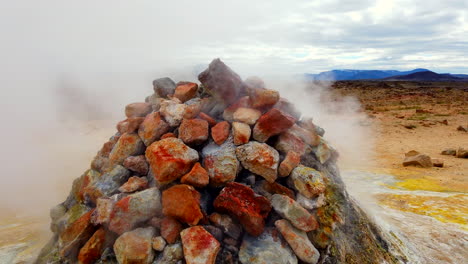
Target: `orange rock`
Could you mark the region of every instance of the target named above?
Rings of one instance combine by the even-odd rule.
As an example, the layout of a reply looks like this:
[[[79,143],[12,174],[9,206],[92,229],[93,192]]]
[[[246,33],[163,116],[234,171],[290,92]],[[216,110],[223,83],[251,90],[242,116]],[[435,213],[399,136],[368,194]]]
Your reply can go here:
[[[148,184],[148,180],[144,177],[140,177],[134,176],[132,177],[130,177],[126,183],[122,185],[119,189],[120,192],[127,193],[136,192],[134,191],[141,190],[147,188]]]
[[[179,127],[179,138],[185,143],[189,145],[197,145],[202,143],[208,139],[209,129],[207,121],[200,119],[184,119]]]
[[[248,96],[243,96],[245,97],[242,97],[234,103],[232,104],[224,110],[223,114],[223,118],[227,121],[231,122],[234,121],[233,116],[234,112],[239,108],[244,107],[250,107],[250,100]]]
[[[278,102],[279,98],[279,92],[274,90],[266,89],[249,89],[249,94],[252,107],[260,109],[263,109],[268,108],[273,106]]]
[[[254,125],[260,117],[262,114],[259,110],[251,108],[240,107],[235,111],[233,115],[233,119],[236,121],[245,123],[249,125]]]
[[[195,97],[198,89],[198,85],[196,83],[188,82],[182,82],[177,84],[177,86],[175,90],[174,97],[178,98],[181,102],[185,102]]]
[[[260,117],[255,126],[253,130],[253,138],[259,142],[263,142],[267,141],[270,137],[281,133],[285,131],[291,127],[296,121],[296,119],[278,109],[274,108],[269,111]]]
[[[289,176],[293,169],[299,165],[300,161],[300,155],[293,151],[289,151],[286,156],[284,160],[281,163],[279,167],[279,175],[280,177],[284,177]]]
[[[267,181],[263,181],[262,185],[263,185],[264,190],[272,194],[280,194],[285,195],[292,199],[295,199],[295,195],[294,191],[276,182],[270,183]]]
[[[198,117],[201,119],[202,119],[208,122],[209,126],[211,127],[215,125],[217,124],[215,123],[217,123],[215,119],[208,115],[208,114],[201,112]]]
[[[91,222],[91,216],[95,210],[92,209],[78,218],[78,219],[65,229],[60,235],[60,242],[62,246],[60,253],[61,256],[73,259],[77,257],[78,249],[86,243],[93,234],[96,229]]]
[[[125,119],[127,120],[120,121],[117,125],[117,129],[120,134],[128,133],[132,133],[136,131],[145,118],[143,117],[134,117],[130,118]]]
[[[148,146],[155,141],[160,139],[161,136],[166,133],[170,130],[170,126],[165,121],[162,117],[159,112],[154,112],[146,116],[139,128],[138,134],[145,144],[147,146]]]
[[[202,167],[200,163],[197,162],[189,173],[185,175],[181,178],[181,183],[191,185],[198,188],[201,188],[209,184],[209,177],[207,171]]]
[[[203,218],[203,215],[200,208],[200,194],[191,186],[184,184],[179,184],[181,185],[176,185],[162,192],[162,199],[163,213],[164,215],[173,217],[182,222],[186,223],[190,225],[197,225],[199,221]]]
[[[203,227],[199,226],[195,226],[182,230],[181,235],[185,260],[187,264],[214,264],[216,260],[217,255],[220,249],[220,243],[207,231]]]
[[[212,137],[216,144],[221,145],[229,136],[230,128],[230,124],[226,121],[222,121],[224,122],[220,122],[213,127],[212,126],[211,133]]]
[[[121,164],[127,157],[140,154],[144,150],[144,146],[143,142],[137,134],[133,133],[124,133],[119,139],[109,155],[109,161],[113,164]]]
[[[177,137],[174,133],[170,132],[171,133],[167,133],[161,136],[161,139],[170,138],[177,138]]]
[[[299,154],[299,155],[303,155],[306,151],[306,146],[303,140],[288,131],[284,131],[286,132],[281,133],[275,145],[275,148],[279,151],[283,153],[287,153],[292,151]]]
[[[125,113],[128,118],[135,117],[144,117],[152,111],[152,109],[151,104],[142,102],[137,102],[139,103],[134,103],[127,105],[125,109]]]
[[[251,130],[250,126],[244,123],[237,122],[233,122],[232,126],[232,130],[234,143],[236,145],[240,145],[248,143],[250,139],[251,134]]]
[[[183,227],[182,224],[175,219],[167,216],[162,219],[160,224],[161,236],[170,244],[174,244],[177,240]]]
[[[79,264],[91,264],[100,259],[102,251],[103,251],[105,242],[106,240],[106,233],[104,229],[100,227],[80,250],[78,257]]]

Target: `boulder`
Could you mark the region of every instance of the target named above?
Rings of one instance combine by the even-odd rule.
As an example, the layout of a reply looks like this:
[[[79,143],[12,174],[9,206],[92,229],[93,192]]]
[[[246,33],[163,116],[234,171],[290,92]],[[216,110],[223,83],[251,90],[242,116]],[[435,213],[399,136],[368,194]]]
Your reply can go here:
[[[61,257],[72,260],[77,258],[78,251],[90,238],[94,233],[97,228],[91,223],[91,216],[95,209],[89,211],[82,215],[78,218],[72,223],[61,233],[59,238],[60,254]]]
[[[459,147],[456,153],[456,157],[459,158],[468,158],[468,150],[465,149],[461,147]]]
[[[197,162],[193,167],[190,172],[185,175],[181,178],[181,183],[186,184],[199,188],[205,187],[209,183],[209,179],[208,172],[202,167],[200,163]]]
[[[406,156],[403,162],[403,166],[417,166],[425,168],[429,168],[434,166],[433,165],[431,159],[428,155],[422,154],[415,154],[417,155],[407,156]]]
[[[456,156],[456,149],[450,148],[444,150],[440,153],[443,155],[447,155]]]
[[[79,251],[78,260],[80,264],[90,264],[94,263],[101,258],[101,255],[104,249],[106,241],[106,232],[103,228],[99,228]]]
[[[253,89],[249,89],[249,95],[252,107],[259,109],[266,109],[270,108],[276,104],[279,100],[280,96],[279,97],[279,92],[275,90],[266,89],[262,88],[255,88]]]
[[[321,137],[320,136],[319,143],[316,147],[313,148],[313,152],[320,162],[322,164],[326,163],[332,156],[332,150],[328,143]]]
[[[265,224],[265,219],[268,215],[271,209],[270,202],[264,197],[256,195],[252,189],[242,184],[233,182],[227,184],[216,198],[213,204],[216,211],[223,213],[227,213],[239,220],[244,229],[252,236],[259,236],[263,231]]]
[[[108,228],[112,231],[118,234],[122,234],[132,229],[139,224],[149,220],[162,211],[160,191],[156,188],[151,188],[146,190],[129,195],[116,202],[112,211]]]
[[[441,159],[431,158],[432,163],[434,167],[443,167],[444,165],[444,161]]]
[[[312,168],[307,167],[302,165],[298,165],[292,172],[289,178],[289,182],[292,188],[294,189],[304,196],[310,199],[317,196],[325,191],[326,187],[323,178],[322,173]]]
[[[218,253],[220,248],[220,243],[208,232],[204,228],[200,226],[195,226],[183,230],[181,233],[182,245],[183,245],[184,257],[187,264],[214,264]]]
[[[264,143],[263,143],[253,141],[246,144],[236,147],[236,155],[238,159],[241,163],[243,167],[256,174],[261,176],[270,182],[274,182],[277,177],[277,171],[279,160],[279,153],[275,149]]]
[[[159,97],[166,98],[170,95],[174,94],[174,93],[176,86],[175,82],[171,79],[167,77],[163,77],[165,78],[160,78],[153,81],[153,85],[154,91]]]
[[[160,113],[168,124],[172,127],[174,127],[179,126],[182,121],[184,118],[185,113],[187,106],[186,104],[182,104],[178,99],[174,100],[165,100],[161,102]]]
[[[171,187],[162,192],[162,201],[163,211],[164,215],[172,217],[184,223],[191,225],[197,225],[199,221],[204,217],[200,208],[200,194],[192,186],[184,184],[180,184]]]
[[[251,130],[250,126],[244,123],[238,122],[233,122],[232,125],[232,131],[234,143],[236,145],[240,145],[248,143],[250,139],[251,134]]]
[[[236,157],[236,150],[232,138],[228,138],[222,145],[218,145],[214,142],[211,142],[206,146],[202,149],[203,163],[203,167],[207,170],[209,178],[210,185],[216,187],[223,186],[227,183],[235,180],[240,166],[239,162]]]
[[[92,216],[91,220],[94,225],[104,224],[108,224],[110,220],[111,216],[115,203],[116,202],[112,199],[106,198],[98,198],[96,204],[96,208],[92,215]]]
[[[313,215],[311,214],[298,203],[291,198],[285,195],[278,194],[274,194],[271,199],[271,204],[274,210],[282,217],[290,221],[291,224],[302,231],[309,232],[317,229],[318,225],[317,221]]]
[[[148,180],[144,177],[132,176],[134,177],[130,177],[127,182],[120,187],[119,188],[118,190],[123,193],[130,193],[147,188],[148,186]]]
[[[113,164],[121,164],[127,157],[141,154],[144,150],[144,146],[143,142],[137,134],[133,133],[124,133],[119,139],[113,148],[109,155],[109,161]]]
[[[154,256],[154,252],[152,246],[152,239],[155,233],[155,229],[152,227],[148,227],[144,228],[138,228],[131,231],[125,233],[118,237],[114,244],[113,248],[118,262],[120,264],[149,264],[153,262]]]
[[[300,161],[300,155],[297,153],[293,151],[289,151],[286,156],[284,160],[280,163],[279,170],[279,176],[281,177],[285,177],[289,176],[293,169],[297,167],[299,165]]]
[[[301,156],[305,154],[306,150],[306,145],[302,139],[288,131],[281,133],[276,142],[275,147],[280,152],[285,154],[289,152],[294,152],[298,154]]]
[[[209,66],[206,70],[199,74],[198,78],[208,92],[218,100],[226,105],[228,105],[236,101],[236,99],[245,94],[245,86],[240,77],[227,66],[219,59],[216,59],[211,62]]]
[[[267,228],[260,236],[254,237],[247,234],[243,238],[239,253],[239,259],[242,264],[267,264],[271,263],[280,264],[297,264],[298,261],[296,256],[289,246],[284,240],[276,229],[272,228]]]
[[[174,97],[178,98],[181,102],[185,102],[195,97],[197,93],[198,89],[198,85],[196,83],[188,82],[180,82],[182,83],[178,83],[175,89]]]
[[[182,140],[175,138],[165,138],[150,145],[146,150],[146,157],[149,163],[155,178],[159,183],[164,184],[169,183],[181,177],[190,171],[192,167],[199,159],[198,152],[184,144]]]
[[[262,114],[259,110],[251,108],[241,107],[240,107],[233,113],[233,117],[234,121],[242,122],[247,124],[250,125],[254,125],[260,117]]]
[[[184,119],[179,127],[179,137],[185,144],[192,145],[198,145],[204,143],[208,138],[209,130],[209,126],[207,121],[200,119]]]
[[[166,123],[159,112],[154,112],[146,116],[146,117],[139,127],[138,134],[146,146],[148,146],[155,141],[160,139],[161,136],[169,131],[170,127],[168,123]]]
[[[136,102],[138,103],[133,103],[126,106],[125,111],[125,115],[128,117],[126,118],[139,117],[144,117],[152,111],[152,109],[151,104],[143,102]]]
[[[307,236],[305,232],[298,229],[291,225],[288,221],[283,219],[284,220],[276,220],[275,225],[295,253],[298,258],[302,261],[309,264],[315,264],[318,262],[320,255],[318,251],[310,241]]]
[[[96,204],[97,199],[103,197],[109,197],[117,193],[118,193],[118,188],[128,180],[130,173],[127,169],[120,165],[116,165],[109,171],[103,174],[98,178],[85,187],[83,191],[83,195],[86,201],[91,203]]]
[[[149,166],[146,160],[144,155],[141,155],[137,156],[130,156],[125,159],[123,163],[123,166],[128,169],[141,175],[147,175],[149,168]]]
[[[228,137],[229,137],[230,131],[230,125],[227,121],[223,121],[218,123],[214,126],[211,129],[211,134],[213,139],[215,143],[219,145],[223,144]]]
[[[260,142],[264,142],[268,140],[272,136],[277,135],[289,129],[297,121],[293,117],[285,113],[278,109],[273,108],[259,118],[253,130],[253,138]]]

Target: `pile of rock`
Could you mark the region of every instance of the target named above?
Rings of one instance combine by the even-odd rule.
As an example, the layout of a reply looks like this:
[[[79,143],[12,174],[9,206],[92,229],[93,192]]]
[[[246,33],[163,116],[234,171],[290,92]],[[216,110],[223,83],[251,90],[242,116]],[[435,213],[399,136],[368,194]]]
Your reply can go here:
[[[336,153],[323,138],[324,131],[306,118],[302,118],[291,103],[281,97],[277,91],[267,89],[259,78],[250,78],[244,81],[217,58],[199,75],[200,85],[190,82],[175,82],[168,78],[157,79],[153,83],[155,93],[142,102],[130,104],[125,109],[126,119],[117,124],[118,132],[105,143],[91,164],[91,168],[74,181],[69,197],[51,210],[53,238],[40,254],[36,263],[286,263],[352,263],[397,262],[397,258],[389,252],[391,246],[364,214],[348,197],[335,165]]]

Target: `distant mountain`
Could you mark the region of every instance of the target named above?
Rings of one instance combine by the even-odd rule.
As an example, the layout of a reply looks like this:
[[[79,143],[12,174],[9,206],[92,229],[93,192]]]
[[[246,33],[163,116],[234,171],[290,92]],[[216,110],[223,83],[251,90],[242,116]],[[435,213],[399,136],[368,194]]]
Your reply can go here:
[[[387,80],[396,80],[415,81],[460,81],[465,79],[461,78],[460,78],[450,74],[440,74],[430,71],[425,71],[421,72],[417,72],[409,74],[396,76],[388,77],[384,79]]]
[[[468,74],[450,74],[450,75],[460,78],[468,79]]]
[[[336,70],[328,71],[317,74],[305,74],[305,77],[309,80],[351,80],[374,79],[381,79],[393,76],[405,75],[413,73],[420,72],[429,71],[426,69],[419,69],[421,68],[408,71],[386,70],[354,70],[350,69]]]

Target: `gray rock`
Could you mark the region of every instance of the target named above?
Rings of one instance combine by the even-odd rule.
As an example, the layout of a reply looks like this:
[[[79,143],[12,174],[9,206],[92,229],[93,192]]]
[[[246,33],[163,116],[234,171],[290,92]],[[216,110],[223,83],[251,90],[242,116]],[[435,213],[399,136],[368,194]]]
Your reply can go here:
[[[312,149],[313,152],[320,162],[320,163],[324,164],[326,162],[331,158],[332,154],[332,150],[328,143],[321,137],[318,145]]]
[[[160,253],[158,256],[154,261],[153,264],[175,264],[179,261],[183,259],[183,249],[181,244],[180,242],[175,244],[167,245],[164,249],[164,250],[161,255]]]
[[[298,229],[291,225],[288,221],[283,219],[275,222],[275,225],[281,233],[283,237],[288,243],[299,259],[304,262],[310,264],[315,264],[318,262],[320,255],[318,251],[310,241],[308,238],[306,233]]]
[[[187,105],[176,101],[177,100],[165,100],[161,102],[160,112],[161,114],[164,118],[167,123],[172,127],[174,127],[179,126],[182,121],[183,120],[185,111],[187,107]]]
[[[248,143],[240,146],[236,148],[236,155],[238,160],[242,163],[243,167],[256,174],[263,177],[269,182],[274,182],[277,177],[277,173],[279,162],[279,153],[273,148],[265,143],[261,143],[253,141]]]
[[[239,253],[239,259],[242,264],[267,264],[271,263],[280,264],[296,264],[298,261],[292,250],[282,238],[276,229],[272,228],[266,228],[264,232],[258,237],[253,237],[247,234],[244,237]]]
[[[442,155],[447,155],[456,156],[456,149],[450,148],[448,149],[446,149],[441,152]]]
[[[223,186],[229,182],[234,181],[240,168],[240,164],[236,157],[236,151],[232,136],[230,136],[223,144],[219,145],[212,141],[202,149],[203,166],[207,171],[210,178],[210,185],[216,187]]]
[[[117,259],[120,264],[126,264],[135,263],[148,264],[152,262],[154,258],[154,252],[152,246],[152,239],[155,233],[155,229],[152,227],[145,228],[138,228],[134,230],[124,233],[121,236],[117,238],[113,247]]]
[[[312,198],[324,192],[326,187],[323,178],[322,173],[314,169],[300,165],[299,164],[292,172],[288,180],[290,187],[294,189],[303,195],[308,198]]]
[[[153,81],[153,88],[156,94],[161,97],[165,98],[169,95],[170,95],[174,94],[176,86],[176,83],[171,79],[167,77],[162,77],[164,78],[160,78]]]
[[[292,199],[285,195],[274,194],[270,201],[272,206],[277,213],[284,218],[289,220],[295,227],[303,231],[308,232],[317,229],[318,225],[317,221],[313,215],[311,214],[298,203]]]
[[[326,203],[325,195],[322,192],[318,197],[311,199],[310,199],[306,197],[299,193],[298,193],[296,197],[296,201],[303,207],[308,210],[312,210],[316,209],[325,205]]]
[[[55,206],[50,210],[51,225],[50,227],[52,232],[57,232],[58,230],[58,223],[59,219],[63,217],[66,213],[67,212],[67,208],[62,204],[59,204]]]
[[[212,223],[217,227],[221,228],[221,229],[224,233],[232,238],[237,239],[235,240],[239,239],[242,230],[240,224],[234,221],[230,216],[222,214],[216,213],[212,213],[209,218]]]

